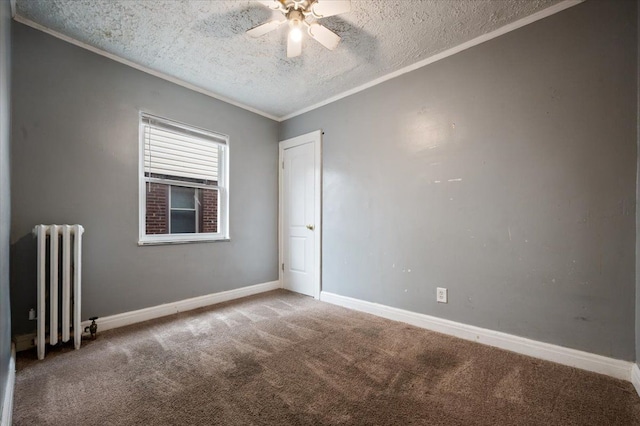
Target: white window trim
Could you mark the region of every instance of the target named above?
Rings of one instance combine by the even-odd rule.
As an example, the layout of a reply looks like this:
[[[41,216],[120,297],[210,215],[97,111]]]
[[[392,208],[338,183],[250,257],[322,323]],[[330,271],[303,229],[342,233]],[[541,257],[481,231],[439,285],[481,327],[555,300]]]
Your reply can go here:
[[[199,242],[219,242],[230,241],[229,228],[229,167],[230,157],[229,136],[182,123],[177,121],[155,116],[139,110],[139,149],[138,154],[139,174],[139,230],[138,245],[177,244]],[[166,234],[146,235],[146,186],[147,180],[144,175],[145,169],[145,153],[143,116],[150,117],[169,122],[173,125],[189,130],[196,130],[211,134],[225,141],[220,161],[223,171],[219,174],[218,189],[218,233]],[[210,189],[205,185],[184,185],[185,182],[176,181],[177,185]],[[165,183],[171,184],[171,180],[161,180]]]

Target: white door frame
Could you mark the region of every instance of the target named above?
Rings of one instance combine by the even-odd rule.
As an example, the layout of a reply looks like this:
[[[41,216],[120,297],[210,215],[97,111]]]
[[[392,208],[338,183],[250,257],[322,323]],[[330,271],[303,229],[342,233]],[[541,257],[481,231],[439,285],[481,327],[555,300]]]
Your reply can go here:
[[[280,287],[284,289],[283,272],[284,255],[283,250],[284,237],[283,216],[283,170],[284,150],[309,143],[314,144],[314,180],[315,204],[314,221],[315,219],[314,275],[313,279],[314,285],[314,298],[320,299],[321,284],[322,224],[322,130],[318,130],[303,135],[285,140],[279,142],[279,212],[278,216],[279,262],[278,266]]]

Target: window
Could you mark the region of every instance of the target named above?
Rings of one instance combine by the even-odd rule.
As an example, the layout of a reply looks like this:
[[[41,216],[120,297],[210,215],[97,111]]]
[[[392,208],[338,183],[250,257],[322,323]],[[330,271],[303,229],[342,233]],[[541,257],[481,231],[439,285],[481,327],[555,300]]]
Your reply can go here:
[[[227,136],[189,126],[143,113],[140,114],[140,243],[144,244],[201,241],[228,240],[228,164],[229,152]]]

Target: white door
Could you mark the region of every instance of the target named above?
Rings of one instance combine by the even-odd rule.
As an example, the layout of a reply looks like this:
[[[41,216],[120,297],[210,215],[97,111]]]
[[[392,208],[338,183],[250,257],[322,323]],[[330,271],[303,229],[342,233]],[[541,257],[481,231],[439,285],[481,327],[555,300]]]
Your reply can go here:
[[[311,134],[281,142],[281,190],[282,283],[284,288],[289,290],[318,298],[320,289],[319,268],[319,242],[320,238],[319,231],[319,178],[320,174],[317,170],[320,132],[315,132]]]

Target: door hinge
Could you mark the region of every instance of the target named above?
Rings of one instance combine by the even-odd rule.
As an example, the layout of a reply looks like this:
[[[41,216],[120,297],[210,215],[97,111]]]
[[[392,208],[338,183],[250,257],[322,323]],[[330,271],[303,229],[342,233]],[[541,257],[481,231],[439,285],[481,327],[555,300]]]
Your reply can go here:
[[[286,168],[285,167],[285,163],[286,162],[282,161],[282,169]]]
[[[282,263],[282,271],[286,270],[284,268],[284,263]]]

